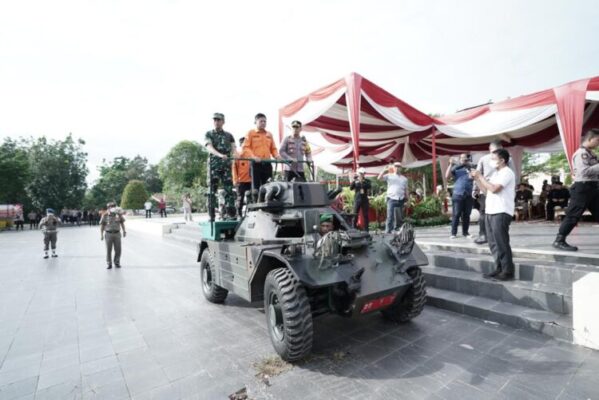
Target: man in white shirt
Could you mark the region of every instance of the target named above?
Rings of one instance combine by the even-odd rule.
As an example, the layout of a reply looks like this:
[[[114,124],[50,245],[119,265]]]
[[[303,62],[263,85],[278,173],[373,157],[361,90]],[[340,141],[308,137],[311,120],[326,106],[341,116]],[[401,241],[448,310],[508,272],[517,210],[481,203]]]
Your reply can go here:
[[[515,175],[508,165],[510,156],[507,150],[501,148],[492,152],[490,165],[496,170],[487,181],[479,170],[474,170],[470,173],[480,188],[486,190],[485,217],[486,236],[495,262],[496,270],[488,274],[483,277],[505,281],[513,279],[515,271],[509,239],[509,227],[515,210]]]
[[[408,181],[406,177],[401,174],[401,168],[402,166],[400,162],[395,162],[393,166],[393,171],[390,171],[390,167],[388,166],[378,175],[377,179],[386,181],[388,185],[387,190],[387,206],[386,233],[391,233],[392,230],[399,229],[403,221],[403,207],[407,198],[408,188]],[[398,218],[394,218],[397,211]]]
[[[151,218],[152,216],[152,210],[151,212],[152,207],[152,203],[149,198],[144,204],[145,213],[145,217],[147,218]]]
[[[474,242],[477,244],[483,244],[487,243],[485,223],[486,190],[475,183],[473,189],[473,198],[478,200],[480,215],[479,222],[479,236]],[[503,148],[501,140],[494,140],[489,145],[489,153],[480,158],[476,168],[487,181],[496,171],[491,164],[491,159],[492,155],[495,150]],[[508,166],[513,172],[515,169],[512,160],[508,161]]]

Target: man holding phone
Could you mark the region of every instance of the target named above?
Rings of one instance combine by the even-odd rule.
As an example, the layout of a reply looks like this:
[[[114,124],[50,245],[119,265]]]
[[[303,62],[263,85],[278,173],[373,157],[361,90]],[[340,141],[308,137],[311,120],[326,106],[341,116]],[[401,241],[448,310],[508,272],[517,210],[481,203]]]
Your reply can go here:
[[[408,181],[406,177],[402,175],[401,170],[402,166],[400,162],[395,162],[392,166],[388,166],[383,169],[378,176],[377,179],[386,181],[388,185],[387,190],[387,208],[386,233],[390,233],[400,227],[403,221],[403,208],[408,192]]]

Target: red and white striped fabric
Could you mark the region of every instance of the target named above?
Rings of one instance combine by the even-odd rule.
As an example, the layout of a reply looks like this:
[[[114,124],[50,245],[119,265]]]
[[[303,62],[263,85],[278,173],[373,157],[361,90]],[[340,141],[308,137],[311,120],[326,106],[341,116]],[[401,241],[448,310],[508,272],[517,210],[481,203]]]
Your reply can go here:
[[[571,82],[558,87],[492,104],[477,107],[451,115],[435,119],[435,126],[439,131],[435,138],[438,155],[486,149],[490,141],[500,139],[508,149],[519,147],[527,151],[539,151],[555,150],[555,143],[560,140],[569,159],[580,145],[581,134],[587,130],[599,126],[599,77],[595,77]],[[432,157],[432,137],[424,139],[418,146],[422,153],[417,154],[421,157]]]
[[[290,132],[291,121],[298,120],[303,123],[305,136],[313,148],[313,158],[318,165],[332,172],[357,168],[358,165],[374,172],[390,161],[398,160],[408,164],[417,161],[410,151],[411,142],[428,136],[432,133],[433,119],[392,95],[358,74],[353,73],[348,76],[295,101],[282,108],[279,113],[279,129],[280,139]]]
[[[492,104],[483,105],[454,114],[437,118],[432,118],[392,95],[355,72],[280,109],[279,131],[281,140],[293,119],[303,121],[308,141],[314,146],[314,159],[318,165],[337,172],[341,169],[354,169],[358,166],[365,167],[368,172],[378,172],[383,165],[399,159],[406,166],[419,166],[431,161],[437,157],[468,152],[487,151],[489,141],[500,139],[512,153],[521,155],[523,151],[554,151],[560,141],[569,159],[580,145],[581,133],[591,128],[599,127],[599,77],[578,80],[558,87]]]

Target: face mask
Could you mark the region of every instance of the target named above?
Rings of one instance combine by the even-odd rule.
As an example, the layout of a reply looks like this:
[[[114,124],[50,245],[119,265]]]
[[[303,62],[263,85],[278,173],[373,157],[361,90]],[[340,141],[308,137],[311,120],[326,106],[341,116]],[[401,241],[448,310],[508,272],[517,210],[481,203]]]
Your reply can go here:
[[[111,207],[109,210],[109,211],[111,214],[115,214],[117,211],[116,207]]]
[[[498,165],[498,161],[496,160],[490,160],[490,166],[495,169],[497,169]]]

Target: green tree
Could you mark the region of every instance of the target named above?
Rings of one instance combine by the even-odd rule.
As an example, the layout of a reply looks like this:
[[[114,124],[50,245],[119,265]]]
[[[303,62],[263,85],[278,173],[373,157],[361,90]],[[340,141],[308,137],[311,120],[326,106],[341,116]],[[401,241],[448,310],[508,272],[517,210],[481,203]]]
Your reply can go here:
[[[145,188],[148,192],[152,193],[161,192],[163,184],[158,175],[157,166],[148,164],[147,158],[138,155],[131,159],[122,156],[116,157],[110,162],[104,160],[103,164],[99,167],[100,177],[86,195],[85,202],[86,207],[93,208],[98,208],[103,206],[109,201],[113,200],[120,204],[123,192],[128,182],[132,180],[139,180],[144,182]]]
[[[564,172],[568,173],[570,172],[570,168],[568,163],[567,158],[564,152],[554,153],[550,155],[548,160],[544,164],[544,168],[543,170],[547,173],[552,174],[556,174],[563,170]]]
[[[154,164],[149,164],[143,174],[143,179],[145,186],[146,190],[150,193],[157,193],[162,192],[163,188],[163,183],[160,177],[158,169],[158,165]]]
[[[143,208],[144,203],[150,197],[144,186],[144,182],[140,180],[132,180],[125,186],[120,204],[123,209],[130,209],[137,210]]]
[[[537,153],[532,153],[524,152],[522,160],[522,172],[521,174],[522,180],[527,180],[531,176],[537,173],[544,172],[544,163],[542,159],[542,155]]]
[[[537,154],[539,153],[524,153],[522,165],[522,179],[527,180],[531,176],[537,173],[543,173],[551,175],[555,175],[561,173],[563,170],[566,174],[566,179],[570,178],[570,168],[564,151],[559,153],[555,153],[548,155],[545,153]]]
[[[207,182],[207,167],[206,163],[208,155],[207,151],[197,142],[185,140],[180,142],[172,148],[166,156],[160,161],[158,170],[167,192],[184,188],[193,188],[196,181],[198,186],[206,186]]]
[[[10,138],[6,138],[0,147],[0,203],[14,204],[19,203],[24,205],[26,209],[30,208],[30,200],[26,192],[26,186],[30,176],[30,173],[27,144],[23,141],[16,141]]]
[[[30,140],[29,157],[29,167],[30,175],[26,190],[35,208],[42,209],[48,207],[59,209],[64,207],[71,208],[77,208],[81,206],[87,185],[86,180],[88,170],[86,166],[87,154],[83,150],[84,141],[80,139],[75,141],[70,133],[65,140],[49,140],[44,137]]]

